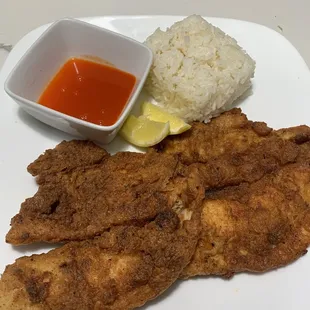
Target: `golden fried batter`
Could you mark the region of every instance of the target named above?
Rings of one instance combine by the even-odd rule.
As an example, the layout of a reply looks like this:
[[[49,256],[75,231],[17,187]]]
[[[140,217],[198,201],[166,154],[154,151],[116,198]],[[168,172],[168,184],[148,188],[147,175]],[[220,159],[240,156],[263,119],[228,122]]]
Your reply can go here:
[[[183,134],[178,136],[170,136],[160,143],[156,148],[159,153],[177,155],[183,163],[188,165],[194,164],[199,168],[206,189],[213,188],[221,188],[227,186],[237,185],[243,182],[253,182],[260,179],[264,175],[271,172],[288,163],[296,162],[300,149],[296,144],[294,139],[284,139],[280,132],[277,134],[270,128],[265,123],[249,121],[240,109],[232,109],[232,110],[222,114],[218,117],[211,120],[209,124],[199,123],[194,123],[191,129]]]
[[[299,153],[298,155],[297,162],[310,164],[310,127],[303,125],[304,126],[300,126],[282,129],[275,131],[275,135],[279,136],[280,137],[284,140],[290,141],[294,143],[294,144],[298,146]]]
[[[220,190],[207,192],[201,217],[202,223],[202,234],[193,259],[189,266],[182,272],[182,277],[188,277],[198,275],[219,275],[230,276],[235,273],[243,271],[262,272],[288,264],[306,253],[310,242],[310,166],[301,164],[290,164],[271,174],[265,176],[260,180],[252,184],[244,183],[235,187],[230,187]]]
[[[289,163],[295,162],[300,152],[300,148],[290,141],[285,141],[278,137],[274,136],[248,147],[248,149],[242,152],[230,154],[224,154],[216,158],[211,159],[204,163],[192,164],[199,169],[204,186],[206,190],[210,189],[221,188],[228,186],[237,185],[243,182],[253,182],[258,180],[265,175]]]
[[[34,310],[43,309],[64,310],[91,310],[95,309],[116,310],[132,309],[141,306],[163,292],[176,280],[183,269],[189,262],[195,250],[200,230],[200,212],[198,206],[193,204],[190,208],[165,211],[158,214],[155,219],[143,227],[121,226],[115,227],[92,240],[68,243],[62,247],[51,251],[47,254],[35,255],[18,259],[14,264],[7,266],[0,282],[0,309],[11,310],[29,309]]]
[[[192,124],[192,128],[188,131],[180,135],[170,136],[165,139],[159,144],[154,147],[160,152],[179,155],[182,162],[186,164],[197,163],[204,163],[219,156],[224,154],[227,156],[230,154],[245,151],[251,145],[259,142],[271,135],[272,129],[267,127],[266,123],[260,122],[254,122],[248,121],[246,115],[242,113],[240,109],[235,108],[213,119],[207,124],[197,122]]]
[[[11,221],[12,226],[6,237],[6,241],[15,245],[24,244],[41,241],[50,242],[58,242],[74,240],[83,240],[100,234],[115,225],[123,225],[142,224],[155,217],[158,213],[167,211],[176,206],[186,206],[194,200],[198,194],[201,182],[195,169],[181,165],[175,157],[153,152],[147,154],[126,152],[122,152],[108,158],[103,163],[85,167],[78,167],[70,171],[47,175],[37,178],[40,184],[39,189],[35,196],[26,200],[22,205],[19,213]]]
[[[302,162],[307,158],[310,164],[310,128],[306,126],[301,126],[283,129],[275,131],[270,128],[263,122],[253,122],[248,120],[246,116],[241,110],[236,108],[222,114],[218,117],[211,120],[208,124],[200,123],[194,123],[191,129],[183,134],[176,136],[170,136],[155,147],[159,153],[177,155],[183,163],[188,165],[193,164],[199,168],[206,189],[237,185],[243,182],[254,182],[258,180],[263,176],[289,163]]]
[[[73,140],[71,141],[64,141],[59,144],[53,149],[46,150],[44,154],[40,155],[38,159],[27,167],[28,172],[34,176],[41,175],[41,177],[48,174],[64,171],[67,171],[77,167],[80,167],[95,164],[102,162],[105,158],[109,157],[109,153],[108,153],[102,148],[90,141],[84,140]]]
[[[89,156],[84,143],[77,159],[67,150],[60,147],[50,150],[29,167],[29,171],[38,177],[39,190],[36,195],[23,203],[20,212],[12,220],[12,227],[7,236],[7,241],[16,245],[40,241],[53,242],[71,241],[64,246],[46,254],[18,259],[15,264],[8,266],[0,282],[0,309],[130,309],[140,306],[159,295],[175,281],[177,277],[185,278],[197,275],[219,275],[228,277],[241,271],[262,272],[286,265],[306,253],[310,240],[310,127],[302,126],[275,131],[267,127],[266,123],[248,121],[240,109],[233,109],[212,120],[209,124],[194,123],[191,130],[181,135],[167,138],[157,147],[157,153],[152,150],[148,154],[129,153],[125,152],[110,156],[93,145],[96,155]],[[207,190],[201,214],[202,189]],[[81,148],[73,141],[72,148]]]
[[[305,188],[309,191],[308,183],[309,171],[303,169],[309,169],[310,161],[310,127],[300,126],[273,131],[264,124],[248,121],[245,115],[238,109],[234,109],[214,119],[209,124],[195,123],[190,131],[176,137],[168,137],[156,148],[160,153],[177,154],[183,163],[192,164],[199,169],[207,194],[204,204],[202,216],[202,236],[192,263],[182,272],[182,278],[198,275],[220,275],[229,276],[236,272],[245,271],[260,272],[288,264],[306,252],[310,239],[304,228],[310,226],[307,204],[309,200],[288,194],[293,192],[292,188],[300,186],[300,193]],[[289,195],[288,201],[294,213],[287,209],[288,204],[282,201],[284,195]],[[286,243],[273,244],[276,237],[288,239]],[[299,163],[304,166],[292,166],[291,163]],[[296,174],[293,167],[299,167]],[[291,175],[291,183],[286,182]],[[300,221],[293,222],[296,216]],[[278,174],[277,179],[272,173]]]
[[[275,134],[285,140],[289,140],[299,145],[303,144],[310,141],[310,129],[308,126],[302,125],[300,126],[299,126],[288,128],[281,129],[274,132]]]

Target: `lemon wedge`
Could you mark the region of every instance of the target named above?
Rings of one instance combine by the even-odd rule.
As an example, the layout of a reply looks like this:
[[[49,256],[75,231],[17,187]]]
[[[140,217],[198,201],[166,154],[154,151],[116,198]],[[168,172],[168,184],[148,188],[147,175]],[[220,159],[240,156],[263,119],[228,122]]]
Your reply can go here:
[[[170,133],[168,134],[174,135],[182,133],[186,131],[191,128],[191,126],[176,116],[172,115],[165,111],[161,108],[149,102],[144,102],[141,107],[142,115],[146,117],[147,119],[158,122],[162,122],[164,123],[169,122],[170,126]]]
[[[170,129],[169,122],[159,122],[150,120],[143,116],[138,117],[138,118],[133,115],[129,115],[123,126],[120,131],[120,135],[127,141],[137,146],[142,147],[149,147],[155,145],[163,140],[167,136],[169,135]]]

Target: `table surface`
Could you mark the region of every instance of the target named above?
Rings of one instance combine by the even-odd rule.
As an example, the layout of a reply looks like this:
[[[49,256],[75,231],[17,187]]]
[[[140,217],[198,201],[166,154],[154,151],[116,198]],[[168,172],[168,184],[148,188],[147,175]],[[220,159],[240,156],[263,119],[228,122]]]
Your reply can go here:
[[[14,44],[26,33],[39,26],[65,16],[75,17],[117,15],[152,15],[156,14],[171,15],[189,15],[194,13],[206,16],[223,17],[245,20],[265,25],[283,34],[299,51],[310,68],[310,20],[309,16],[310,8],[310,0],[263,0],[259,1],[255,0],[211,0],[158,0],[154,1],[146,0],[89,0],[85,1],[79,0],[55,0],[51,1],[43,0],[0,0],[0,42]],[[7,55],[6,51],[0,49],[0,68],[3,63]]]

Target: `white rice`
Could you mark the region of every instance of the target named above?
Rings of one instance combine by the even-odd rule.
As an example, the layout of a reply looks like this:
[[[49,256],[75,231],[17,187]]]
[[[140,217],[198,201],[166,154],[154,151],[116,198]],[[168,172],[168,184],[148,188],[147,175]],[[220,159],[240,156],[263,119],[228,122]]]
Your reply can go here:
[[[237,44],[236,40],[227,35],[218,28],[213,26],[201,17],[193,14],[182,21],[176,23],[165,31],[158,29],[146,40],[145,44],[151,48],[154,54],[154,61],[145,88],[163,108],[189,122],[194,120],[205,121],[225,110],[229,109],[234,101],[248,90],[251,85],[251,79],[254,75],[255,61]]]

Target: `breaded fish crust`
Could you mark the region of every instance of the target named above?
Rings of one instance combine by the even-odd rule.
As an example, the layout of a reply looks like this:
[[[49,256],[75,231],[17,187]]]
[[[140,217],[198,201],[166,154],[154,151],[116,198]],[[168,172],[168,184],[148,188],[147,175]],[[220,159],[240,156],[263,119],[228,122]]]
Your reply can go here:
[[[108,229],[116,225],[141,225],[153,218],[159,213],[167,211],[175,207],[180,208],[187,207],[193,203],[202,191],[201,184],[197,169],[181,165],[177,158],[170,155],[160,154],[153,152],[147,154],[126,152],[122,152],[105,159],[103,163],[90,166],[80,167],[58,173],[46,174],[44,169],[44,177],[38,176],[39,188],[37,193],[22,204],[20,211],[11,221],[12,226],[6,237],[6,241],[15,245],[32,243],[40,241],[51,242],[61,242],[73,240],[82,240],[99,235]]]
[[[273,136],[255,144],[250,145],[245,151],[228,154],[224,154],[215,158],[213,158],[204,163],[193,164],[200,172],[203,183],[206,190],[221,188],[229,186],[237,185],[243,182],[255,182],[265,175],[274,171],[287,164],[296,162],[301,151],[300,146],[296,146],[293,142],[284,140],[279,137]]]
[[[183,278],[199,275],[220,275],[228,277],[240,271],[262,272],[288,264],[305,253],[310,242],[309,229],[310,224],[308,203],[310,198],[309,172],[310,158],[310,127],[300,126],[272,131],[265,123],[249,121],[240,109],[233,109],[212,120],[208,124],[194,123],[192,129],[182,135],[166,138],[160,145],[155,147],[159,153],[177,155],[183,163],[195,165],[200,172],[206,192],[202,215],[202,236],[192,262],[182,273]]]
[[[178,277],[183,269],[190,261],[195,250],[200,232],[200,212],[198,206],[192,205],[191,207],[159,212],[156,217],[144,226],[120,226],[111,228],[109,232],[105,232],[100,236],[88,241],[71,242],[46,254],[34,255],[17,259],[14,264],[7,266],[0,281],[0,309],[11,310],[36,310],[40,309],[67,310],[91,310],[95,309],[116,310],[132,309],[141,306],[167,289]]]
[[[230,276],[240,271],[262,272],[289,264],[307,252],[310,241],[310,167],[306,164],[290,164],[273,173],[266,175],[260,180],[251,184],[245,183],[237,186],[215,191],[207,191],[201,218],[202,224],[202,234],[192,261],[182,274],[184,278],[199,275],[219,275]]]
[[[251,145],[259,142],[271,135],[272,129],[262,122],[253,122],[248,120],[245,114],[243,114],[239,108],[235,108],[211,120],[208,124],[196,122],[192,124],[192,128],[181,135],[169,136],[160,143],[154,147],[157,151],[168,154],[175,154],[179,156],[181,161],[186,164],[197,163],[204,163],[219,156],[245,151]]]
[[[59,144],[53,149],[46,150],[44,154],[40,155],[37,160],[36,160],[27,167],[28,172],[34,176],[41,175],[41,177],[50,174],[63,171],[68,171],[74,168],[96,164],[101,162],[105,159],[111,155],[103,149],[92,142],[87,140],[72,140],[70,141],[64,141]]]

